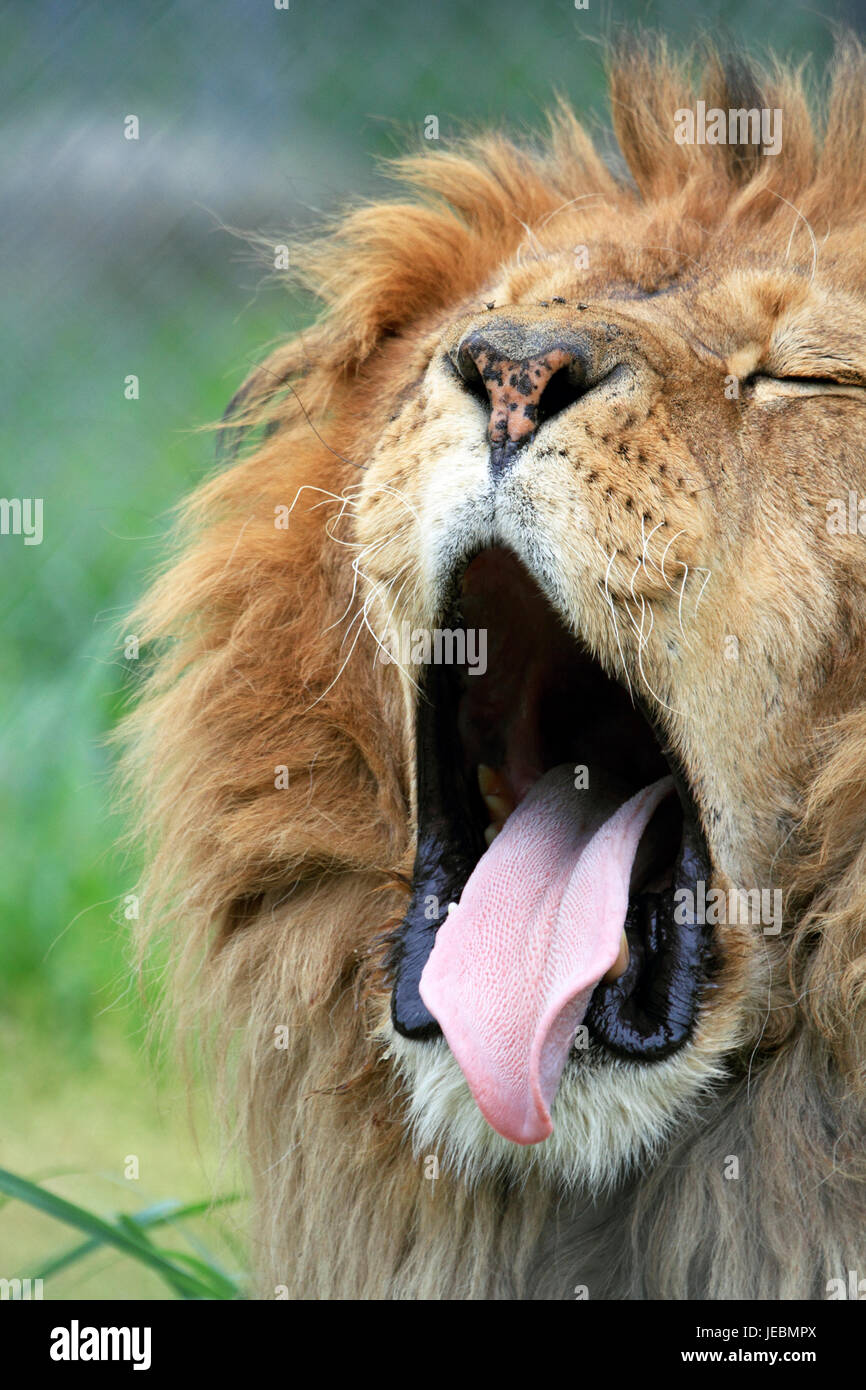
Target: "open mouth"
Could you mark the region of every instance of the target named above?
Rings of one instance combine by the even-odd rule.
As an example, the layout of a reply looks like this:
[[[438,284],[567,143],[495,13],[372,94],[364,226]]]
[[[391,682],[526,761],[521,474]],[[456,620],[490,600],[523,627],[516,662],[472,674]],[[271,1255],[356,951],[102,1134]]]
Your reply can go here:
[[[643,707],[575,641],[519,559],[505,548],[481,551],[456,578],[449,625],[486,635],[486,666],[427,665],[417,712],[418,843],[409,911],[394,940],[392,1014],[397,1031],[420,1042],[444,1034],[486,1119],[501,1133],[518,1143],[536,1143],[551,1133],[550,1107],[569,1057],[590,1039],[617,1056],[650,1063],[671,1055],[691,1036],[710,961],[710,929],[694,920],[697,881],[709,878],[709,855],[688,783]]]

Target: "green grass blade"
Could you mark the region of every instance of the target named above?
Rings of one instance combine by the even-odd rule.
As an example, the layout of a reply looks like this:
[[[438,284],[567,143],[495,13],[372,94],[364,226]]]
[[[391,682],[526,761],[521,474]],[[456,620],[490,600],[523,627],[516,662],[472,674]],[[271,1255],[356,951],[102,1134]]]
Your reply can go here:
[[[64,1168],[47,1168],[49,1169],[40,1170],[33,1174],[31,1180],[39,1182],[55,1177],[82,1176],[83,1174],[81,1170]],[[12,1198],[0,1192],[0,1209],[2,1209]]]
[[[241,1291],[236,1282],[200,1259],[184,1252],[171,1251],[172,1258],[186,1265],[204,1281],[209,1283],[213,1291],[211,1296],[218,1299],[240,1299]]]
[[[49,1262],[40,1266],[40,1272],[38,1276],[31,1274],[23,1277],[35,1278],[39,1277],[45,1280],[75,1263],[89,1254],[103,1246],[104,1242],[95,1238],[92,1238],[68,1249],[49,1260]]]
[[[206,1214],[214,1207],[228,1205],[241,1200],[241,1194],[227,1194],[217,1198],[200,1200],[183,1204],[178,1199],[166,1199],[140,1211],[129,1214],[128,1219],[134,1226],[142,1231],[170,1224],[178,1224],[184,1219]],[[19,1277],[32,1279],[38,1277],[45,1279],[69,1267],[101,1247],[105,1243],[95,1237],[63,1251],[41,1266],[39,1275],[30,1274]],[[216,1265],[217,1274],[225,1278],[230,1278]]]
[[[182,1287],[189,1298],[214,1298],[212,1287],[176,1265],[164,1255],[137,1230],[134,1235],[129,1228],[113,1224],[77,1205],[48,1191],[42,1187],[4,1169],[0,1169],[0,1191],[80,1231],[99,1243],[111,1245],[154,1270],[178,1293]]]

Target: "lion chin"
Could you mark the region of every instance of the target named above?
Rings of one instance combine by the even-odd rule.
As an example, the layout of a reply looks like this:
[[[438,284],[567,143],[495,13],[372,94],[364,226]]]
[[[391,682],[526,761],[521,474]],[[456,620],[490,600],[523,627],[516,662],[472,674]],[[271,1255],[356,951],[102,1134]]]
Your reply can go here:
[[[607,1066],[602,1056],[588,1054],[582,1065],[569,1066],[560,1083],[552,1110],[553,1132],[545,1142],[531,1146],[518,1145],[501,1136],[487,1122],[467,1089],[465,1078],[448,1048],[443,1043],[419,1050],[392,1031],[389,1052],[410,1096],[407,1117],[417,1158],[438,1154],[446,1167],[474,1187],[487,1175],[517,1182],[532,1173],[554,1191],[608,1194],[624,1179],[653,1165],[677,1126],[691,1113],[695,1100],[724,1078],[724,1069],[718,1058],[687,1055],[663,1062],[651,1069],[633,1067],[619,1061]]]
[[[398,165],[417,197],[360,207],[292,254],[328,311],[249,378],[225,419],[225,466],[191,498],[177,560],[130,619],[154,659],[127,733],[150,855],[142,899],[141,945],[168,943],[174,1020],[211,1029],[225,1114],[234,1095],[255,1197],[255,1279],[263,1296],[394,1298],[569,1298],[578,1283],[593,1298],[823,1298],[862,1263],[866,1225],[866,794],[866,258],[863,250],[866,59],[854,41],[843,43],[830,76],[823,133],[796,74],[711,62],[692,96],[708,110],[774,112],[774,149],[748,139],[692,145],[674,138],[692,69],[651,48],[618,56],[611,69],[611,107],[626,175],[608,166],[565,104],[539,147],[491,135]]]

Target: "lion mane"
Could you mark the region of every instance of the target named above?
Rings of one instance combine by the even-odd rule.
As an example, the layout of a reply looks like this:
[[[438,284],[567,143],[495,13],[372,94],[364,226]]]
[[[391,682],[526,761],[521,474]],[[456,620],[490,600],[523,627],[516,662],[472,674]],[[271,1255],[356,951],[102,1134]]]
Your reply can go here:
[[[185,504],[174,558],[133,616],[149,669],[125,728],[127,776],[141,799],[148,867],[141,889],[141,952],[167,952],[167,1015],[182,1037],[209,1039],[219,1080],[218,1110],[236,1115],[253,1192],[252,1264],[260,1297],[448,1299],[615,1298],[826,1298],[829,1280],[863,1267],[866,992],[866,656],[861,538],[842,546],[843,585],[817,544],[792,552],[788,569],[757,572],[796,651],[807,603],[823,625],[822,683],[807,722],[791,719],[776,737],[795,772],[791,785],[762,765],[741,771],[755,805],[755,844],[766,838],[785,889],[785,930],[753,950],[734,933],[721,968],[699,1087],[676,1106],[669,1123],[648,1119],[644,1146],[611,1172],[590,1118],[574,1140],[592,1150],[591,1181],[561,1179],[541,1162],[512,1167],[499,1148],[476,1156],[419,1123],[409,1075],[388,1039],[390,942],[407,909],[417,831],[411,694],[396,664],[381,661],[372,587],[400,567],[372,559],[403,524],[416,456],[411,425],[396,438],[389,425],[417,395],[432,339],[486,298],[521,299],[579,245],[603,256],[606,281],[657,291],[749,262],[810,279],[828,275],[861,314],[866,281],[862,231],[866,202],[866,60],[852,39],[838,49],[822,107],[800,73],[719,60],[673,59],[659,43],[617,53],[610,66],[610,99],[618,152],[603,158],[564,101],[539,145],[490,134],[394,163],[406,197],[357,206],[293,248],[292,261],[324,307],[320,319],[270,355],[233,400],[221,436],[231,455]],[[784,146],[776,157],[746,145],[676,144],[673,114],[701,100],[722,110],[764,107],[784,112]],[[701,605],[722,632],[737,630],[737,612],[714,612],[711,589]],[[752,310],[729,279],[731,321]],[[388,456],[388,483],[371,461]]]

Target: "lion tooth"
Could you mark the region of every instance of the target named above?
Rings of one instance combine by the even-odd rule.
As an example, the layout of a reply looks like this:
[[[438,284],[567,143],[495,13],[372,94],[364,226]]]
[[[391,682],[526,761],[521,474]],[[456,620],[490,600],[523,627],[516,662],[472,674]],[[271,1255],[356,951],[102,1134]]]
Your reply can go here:
[[[615,981],[625,973],[629,963],[629,948],[626,933],[623,929],[618,953],[615,961],[602,978],[603,982],[607,983]]]
[[[484,838],[487,845],[489,847],[500,831],[501,827],[492,824],[487,826],[484,832]]]
[[[492,823],[502,826],[514,810],[514,804],[507,796],[492,794],[485,794],[484,798]]]
[[[505,780],[499,771],[487,765],[479,764],[477,769],[478,785],[482,796],[507,794],[507,786]]]

